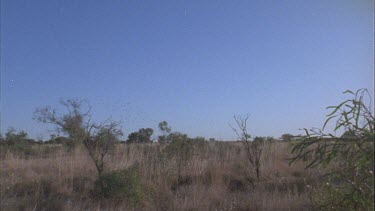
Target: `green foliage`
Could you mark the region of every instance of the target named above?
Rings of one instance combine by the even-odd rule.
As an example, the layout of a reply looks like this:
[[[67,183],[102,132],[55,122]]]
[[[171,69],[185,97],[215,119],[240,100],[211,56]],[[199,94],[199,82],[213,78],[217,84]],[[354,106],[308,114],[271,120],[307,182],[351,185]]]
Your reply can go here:
[[[125,141],[128,143],[150,143],[152,142],[151,137],[153,133],[153,129],[149,128],[140,128],[138,132],[134,132],[129,134],[128,137],[129,138]]]
[[[164,144],[169,142],[171,140],[168,140],[168,136],[163,135],[159,135],[161,136],[158,136],[158,141],[160,144]]]
[[[58,115],[57,111],[48,106],[43,108],[36,109],[34,113],[34,118],[40,122],[47,123],[51,123],[55,124],[59,126],[59,130],[68,135],[72,139],[76,139],[74,140],[78,142],[83,140],[81,138],[85,136],[84,125],[85,118],[89,118],[90,105],[87,112],[82,112],[82,104],[86,101],[75,99],[69,99],[65,100],[60,100],[61,105],[66,108],[67,112],[62,115]]]
[[[153,129],[149,128],[143,128],[138,131],[139,135],[138,134],[139,142],[142,143],[148,143],[152,142],[151,137],[153,133]]]
[[[304,128],[306,135],[296,142],[292,150],[294,156],[291,160],[291,163],[300,160],[308,162],[306,168],[311,168],[319,166],[326,166],[333,162],[338,163],[338,169],[334,169],[331,173],[326,185],[321,186],[315,193],[315,201],[321,209],[344,209],[348,210],[367,209],[374,208],[373,200],[374,196],[374,118],[371,105],[371,97],[366,89],[360,89],[355,93],[349,90],[343,93],[349,94],[353,97],[335,106],[326,107],[334,110],[327,115],[327,119],[323,126],[323,130],[313,129],[308,130]],[[340,137],[323,131],[329,122],[335,119],[336,121],[334,127],[334,133],[344,129],[344,135]],[[366,97],[369,97],[366,102]]]
[[[72,143],[72,140],[70,138],[61,136],[51,135],[50,139],[44,142],[46,144],[59,144],[63,145],[67,147],[69,147],[71,141]]]
[[[42,107],[35,110],[33,119],[39,122],[44,123],[51,124],[56,126],[56,130],[63,133],[69,137],[66,143],[69,149],[73,148],[78,144],[82,143],[87,134],[87,130],[86,130],[89,126],[89,119],[91,118],[90,114],[91,108],[86,101],[82,100],[74,99],[69,99],[67,100],[60,100],[60,105],[66,109],[66,111],[64,114],[60,114],[56,109],[49,106]]]
[[[138,132],[133,132],[128,135],[128,139],[125,141],[128,143],[137,143],[138,141]]]
[[[158,136],[158,142],[162,144],[167,143],[170,141],[169,136],[169,135],[171,132],[171,128],[166,121],[163,121],[158,124],[159,131],[160,131],[162,135]]]
[[[290,142],[294,140],[295,138],[296,137],[292,135],[287,133],[288,134],[284,134],[280,137],[281,141]]]
[[[16,130],[14,128],[10,127],[7,131],[5,135],[5,143],[8,145],[14,145],[18,143],[19,142],[27,142],[27,138],[28,136],[26,132],[25,131],[21,131],[17,133],[16,134]]]
[[[268,138],[267,137],[263,137],[257,136],[253,139],[252,144],[260,146],[259,145],[264,144]]]
[[[9,128],[8,129],[5,135],[5,139],[3,137],[0,143],[1,151],[3,151],[10,150],[10,151],[22,153],[26,155],[30,155],[32,152],[32,145],[36,143],[35,140],[28,138],[28,134],[24,131],[17,132],[13,127]]]
[[[174,159],[176,162],[177,173],[178,179],[178,183],[180,183],[181,179],[181,173],[183,166],[185,166],[189,160],[193,155],[194,148],[193,147],[193,140],[191,139],[185,134],[184,134],[176,132],[169,134],[168,139],[171,140],[164,150],[165,154],[168,159]]]
[[[144,194],[144,190],[140,179],[139,170],[137,165],[134,165],[126,169],[113,171],[112,171],[101,176],[95,183],[94,191],[97,196],[104,198],[111,199],[119,201],[123,200],[133,205],[137,205],[142,199]]]
[[[163,121],[159,123],[158,126],[159,130],[163,133],[165,133],[169,134],[171,132],[171,128],[166,121]]]
[[[170,134],[169,137],[171,141],[167,146],[165,150],[169,158],[176,158],[180,160],[185,161],[189,159],[192,155],[193,151],[193,144],[192,139],[188,138],[189,137],[185,134],[184,134],[176,132]]]

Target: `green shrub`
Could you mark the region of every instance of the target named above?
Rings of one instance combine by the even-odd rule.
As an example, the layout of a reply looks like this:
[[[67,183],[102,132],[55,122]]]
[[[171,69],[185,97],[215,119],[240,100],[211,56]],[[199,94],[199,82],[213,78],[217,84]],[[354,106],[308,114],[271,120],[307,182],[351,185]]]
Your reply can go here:
[[[17,132],[13,127],[9,128],[8,129],[5,135],[5,138],[1,138],[0,147],[0,152],[4,152],[6,153],[8,151],[22,154],[27,155],[31,155],[32,153],[32,145],[36,144],[35,140],[28,138],[28,134],[26,132],[22,131]]]
[[[112,199],[119,201],[126,201],[131,204],[135,205],[139,203],[143,197],[144,193],[140,178],[138,166],[134,164],[134,166],[121,170],[112,171],[108,173],[102,175],[95,183],[94,191],[96,195],[103,198]]]
[[[5,155],[6,152],[8,151],[14,153],[20,154],[28,156],[32,154],[32,145],[27,143],[21,142],[20,143],[12,144],[13,145],[4,144],[0,144],[0,154]]]

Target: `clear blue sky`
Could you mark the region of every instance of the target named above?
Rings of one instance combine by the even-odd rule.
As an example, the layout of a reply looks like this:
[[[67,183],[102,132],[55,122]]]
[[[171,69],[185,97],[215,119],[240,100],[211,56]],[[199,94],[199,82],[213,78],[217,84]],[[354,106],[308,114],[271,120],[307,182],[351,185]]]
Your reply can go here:
[[[234,114],[250,114],[249,130],[251,134],[278,137],[284,133],[299,133],[299,128],[321,127],[327,112],[324,107],[336,104],[345,98],[341,92],[347,89],[369,88],[373,92],[374,63],[373,0],[303,1],[218,1],[134,1],[116,0],[112,1],[80,0],[1,0],[1,129],[3,133],[10,126],[27,131],[31,137],[48,137],[48,127],[32,120],[34,108],[46,105],[57,105],[58,99],[75,97],[88,99],[92,105],[95,118],[99,121],[111,116],[116,120],[123,120],[123,130],[128,133],[143,127],[157,128],[158,121],[167,120],[173,129],[194,136],[201,136],[225,139],[234,139],[235,135],[228,125]]]

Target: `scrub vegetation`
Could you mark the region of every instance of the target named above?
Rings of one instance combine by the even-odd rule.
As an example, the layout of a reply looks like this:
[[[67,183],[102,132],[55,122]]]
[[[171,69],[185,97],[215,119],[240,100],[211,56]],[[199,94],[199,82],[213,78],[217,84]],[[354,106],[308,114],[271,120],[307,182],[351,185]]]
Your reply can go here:
[[[54,125],[59,135],[52,135],[49,141],[36,141],[28,137],[27,133],[10,128],[0,139],[0,194],[1,210],[318,210],[370,210],[374,208],[373,198],[374,194],[374,119],[371,102],[371,97],[365,89],[356,92],[346,91],[350,98],[336,106],[328,107],[331,111],[321,130],[313,129],[305,129],[305,135],[284,134],[280,138],[266,137],[251,137],[248,131],[247,122],[252,120],[247,116],[235,116],[235,124],[231,126],[239,140],[225,141],[218,141],[212,138],[192,137],[174,130],[165,120],[159,124],[160,136],[154,136],[152,128],[142,128],[124,138],[120,123],[110,120],[99,123],[92,122],[91,108],[86,102],[75,99],[61,101],[62,109],[48,107],[38,108],[35,113],[35,121]],[[326,126],[334,121],[333,132],[324,130]]]

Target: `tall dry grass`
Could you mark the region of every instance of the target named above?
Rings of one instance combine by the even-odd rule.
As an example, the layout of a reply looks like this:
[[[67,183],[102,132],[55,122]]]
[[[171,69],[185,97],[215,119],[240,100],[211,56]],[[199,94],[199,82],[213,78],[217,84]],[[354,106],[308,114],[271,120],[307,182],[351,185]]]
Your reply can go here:
[[[109,200],[99,200],[92,196],[93,183],[97,178],[96,169],[85,148],[79,147],[70,153],[61,147],[51,151],[45,150],[38,154],[27,157],[21,154],[7,152],[0,161],[0,197],[2,210],[141,210],[307,210],[313,209],[310,199],[309,187],[313,186],[319,179],[324,172],[320,169],[304,170],[303,164],[299,163],[289,166],[287,160],[290,156],[290,147],[288,143],[275,142],[266,143],[263,147],[263,152],[261,160],[261,180],[257,183],[255,173],[248,162],[241,143],[235,142],[211,142],[195,147],[193,156],[182,169],[182,180],[177,182],[176,169],[176,160],[162,157],[163,147],[157,144],[134,144],[130,145],[118,144],[114,152],[107,156],[105,162],[105,171],[124,169],[138,162],[142,182],[144,186],[145,195],[141,203],[135,207],[119,202],[114,203]],[[50,147],[47,145],[41,145],[35,147]]]

